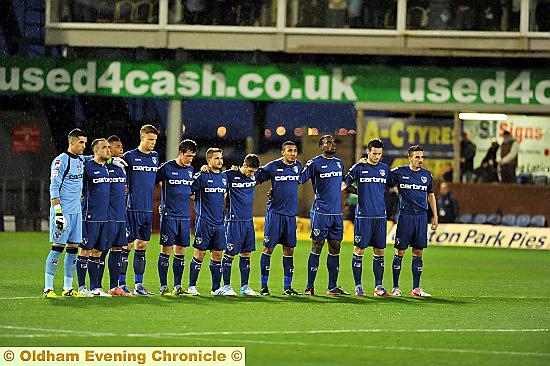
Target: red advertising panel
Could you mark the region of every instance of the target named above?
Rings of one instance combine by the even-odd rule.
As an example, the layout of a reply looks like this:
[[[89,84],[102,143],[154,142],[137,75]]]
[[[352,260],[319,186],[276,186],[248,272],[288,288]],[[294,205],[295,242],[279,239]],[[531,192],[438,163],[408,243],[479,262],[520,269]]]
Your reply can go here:
[[[36,153],[40,152],[41,148],[41,131],[40,126],[36,125],[15,125],[13,130],[12,143],[12,150],[14,154],[23,153]]]

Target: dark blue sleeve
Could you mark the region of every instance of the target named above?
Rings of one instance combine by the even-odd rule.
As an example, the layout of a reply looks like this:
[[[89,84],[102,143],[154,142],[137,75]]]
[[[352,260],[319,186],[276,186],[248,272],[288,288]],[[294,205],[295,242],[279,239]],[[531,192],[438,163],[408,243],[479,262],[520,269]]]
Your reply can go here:
[[[300,181],[299,179],[300,184],[304,184],[305,183],[310,179],[313,174],[314,170],[314,164],[313,160],[309,160],[306,164],[300,175]]]
[[[352,166],[348,172],[343,179],[343,182],[348,186],[352,185],[356,180],[356,170],[357,164],[353,166]]]
[[[191,192],[195,192],[201,189],[201,179],[202,175],[201,172],[199,172],[195,174],[193,184],[192,182],[191,188]]]
[[[389,176],[387,180],[386,185],[390,188],[392,188],[396,186],[397,184],[397,178],[398,176],[397,167],[389,172]]]
[[[269,164],[267,165],[259,168],[255,174],[256,180],[258,183],[259,184],[260,184],[267,181],[271,179],[270,169],[270,165]]]
[[[161,165],[161,167],[157,170],[156,175],[155,183],[158,183],[164,180],[166,175],[165,174],[166,167],[165,169],[166,162],[165,164]]]

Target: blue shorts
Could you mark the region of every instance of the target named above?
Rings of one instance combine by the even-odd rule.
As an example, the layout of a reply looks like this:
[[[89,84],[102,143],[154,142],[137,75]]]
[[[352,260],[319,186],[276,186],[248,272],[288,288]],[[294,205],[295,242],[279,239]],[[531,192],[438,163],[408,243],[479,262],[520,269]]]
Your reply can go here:
[[[144,241],[150,241],[151,234],[152,230],[152,212],[132,211],[127,211],[127,228],[128,234],[127,239],[128,243],[130,243],[137,239]]]
[[[310,212],[311,232],[310,237],[315,240],[326,240],[324,239],[340,241],[343,239],[343,219],[342,215],[325,215],[314,212]]]
[[[223,251],[226,247],[226,243],[225,226],[221,225],[217,226],[202,221],[195,229],[195,237],[193,246],[197,249],[202,251],[211,250]]]
[[[405,212],[401,212],[397,225],[395,241],[395,249],[406,250],[409,246],[414,248],[421,249],[426,248],[428,243],[427,237],[428,227],[427,213],[417,214],[409,214]]]
[[[83,240],[79,247],[88,250],[95,249],[103,251],[110,248],[107,238],[108,238],[108,222],[92,222],[84,221],[82,226],[83,228],[82,235],[83,233]]]
[[[264,246],[268,248],[274,248],[278,243],[284,246],[293,248],[296,247],[296,228],[297,230],[296,219],[294,216],[288,216],[282,215],[272,212],[267,212],[266,215],[264,225]]]
[[[255,233],[253,221],[228,221],[226,229],[226,234],[227,240],[226,253],[232,256],[242,253],[252,252],[255,251]]]
[[[379,249],[384,249],[386,246],[386,242],[387,218],[358,218],[356,217],[354,221],[354,245],[359,248],[364,249],[369,246]]]
[[[68,214],[63,214],[67,222],[67,226],[65,230],[60,230],[56,228],[55,223],[55,213],[52,207],[50,213],[50,242],[57,244],[64,244],[69,243],[80,244],[82,241],[82,213]]]
[[[108,245],[111,247],[121,247],[127,245],[126,228],[126,221],[108,221]]]
[[[161,216],[160,233],[160,245],[165,246],[171,246],[176,245],[186,247],[190,247],[190,219],[175,218],[169,217]]]

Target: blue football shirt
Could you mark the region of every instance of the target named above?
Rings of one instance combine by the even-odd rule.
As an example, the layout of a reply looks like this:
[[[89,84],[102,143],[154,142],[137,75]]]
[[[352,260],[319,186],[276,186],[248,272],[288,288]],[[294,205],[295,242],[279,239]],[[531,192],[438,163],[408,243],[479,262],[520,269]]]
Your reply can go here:
[[[109,211],[109,220],[112,221],[124,222],[126,219],[126,173],[124,169],[113,164],[107,164],[107,169],[109,173],[110,181]]]
[[[389,176],[389,167],[385,164],[380,162],[374,165],[367,163],[357,163],[352,166],[344,178],[344,183],[348,186],[354,183],[357,183],[358,202],[355,211],[356,217],[363,218],[386,218],[386,208],[384,196],[386,183]]]
[[[195,193],[195,206],[197,225],[205,223],[216,226],[223,225],[224,221],[224,199],[227,189],[227,176],[224,172],[216,173],[210,172],[206,173],[200,172],[195,175],[191,190]]]
[[[157,182],[162,182],[161,205],[160,211],[162,216],[178,218],[190,218],[190,205],[191,187],[193,182],[194,170],[192,166],[185,167],[181,166],[174,160],[170,160],[162,165],[157,172],[156,179]]]
[[[281,215],[290,216],[296,216],[298,211],[298,187],[300,180],[300,173],[302,169],[302,164],[298,161],[290,165],[285,164],[281,158],[270,162],[256,172],[256,179],[258,183],[262,183],[271,180],[272,188],[272,199],[268,200],[267,205],[267,210]]]
[[[99,164],[92,160],[85,163],[83,176],[82,211],[83,221],[98,222],[108,221],[109,213],[110,183],[109,173],[107,167],[103,164]]]
[[[426,212],[428,208],[427,197],[428,193],[433,193],[433,178],[431,174],[428,170],[422,168],[418,171],[414,171],[408,166],[401,166],[391,170],[388,185],[391,187],[397,186],[399,193],[399,211],[404,212],[415,213]]]
[[[301,174],[300,183],[303,184],[311,179],[313,190],[316,195],[312,204],[311,211],[319,214],[332,215],[342,215],[341,195],[342,197],[341,186],[343,175],[343,162],[338,158],[329,158],[319,155],[308,161]]]
[[[64,213],[71,214],[76,214],[82,211],[81,203],[81,199],[83,184],[84,158],[80,156],[71,153],[67,151],[57,156],[51,163],[50,176],[50,185],[49,190],[51,199],[60,199],[62,209]]]
[[[156,173],[159,165],[159,157],[157,152],[153,151],[147,154],[142,152],[137,148],[125,153],[123,158],[128,165],[127,169],[127,183],[128,187],[127,206],[127,210],[133,211],[153,212],[154,189],[156,177]]]
[[[226,174],[228,181],[228,193],[226,219],[228,221],[248,221],[253,219],[252,210],[253,209],[254,193],[256,182],[255,176],[248,177],[239,170],[228,170],[224,172]]]

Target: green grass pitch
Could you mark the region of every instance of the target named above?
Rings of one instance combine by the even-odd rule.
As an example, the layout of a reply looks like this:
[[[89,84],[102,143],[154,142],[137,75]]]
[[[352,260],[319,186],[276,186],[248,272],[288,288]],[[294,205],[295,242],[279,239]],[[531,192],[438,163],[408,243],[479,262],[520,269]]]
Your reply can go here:
[[[0,346],[245,346],[248,365],[354,365],[365,364],[388,365],[547,365],[550,352],[550,252],[542,251],[469,248],[431,247],[425,251],[422,286],[434,296],[429,299],[410,298],[410,251],[404,259],[401,286],[405,296],[401,298],[348,297],[330,298],[323,296],[286,298],[282,296],[282,268],[280,247],[273,254],[270,282],[271,297],[249,298],[242,297],[230,298],[213,297],[209,294],[210,274],[207,265],[203,266],[197,287],[204,295],[200,297],[164,298],[159,297],[139,298],[42,299],[44,261],[49,250],[47,235],[42,233],[0,233],[1,256],[0,263]],[[296,250],[294,287],[303,291],[306,281],[306,264],[310,246],[309,242],[300,242]],[[149,252],[144,285],[154,291],[158,290],[157,260],[158,236],[153,236]],[[344,242],[341,258],[340,284],[345,290],[354,291],[350,266],[352,245]],[[363,282],[371,294],[373,280],[369,248],[364,263]],[[317,279],[317,293],[324,294],[327,278],[324,251]],[[251,286],[259,290],[259,257],[256,252],[252,261]],[[384,285],[391,289],[391,268],[392,248],[387,249]],[[60,294],[63,272],[60,267],[56,280],[56,291]],[[239,272],[236,264],[233,271],[234,288],[239,284]],[[187,283],[188,271],[186,267],[183,283]],[[103,284],[109,282],[107,272]]]

